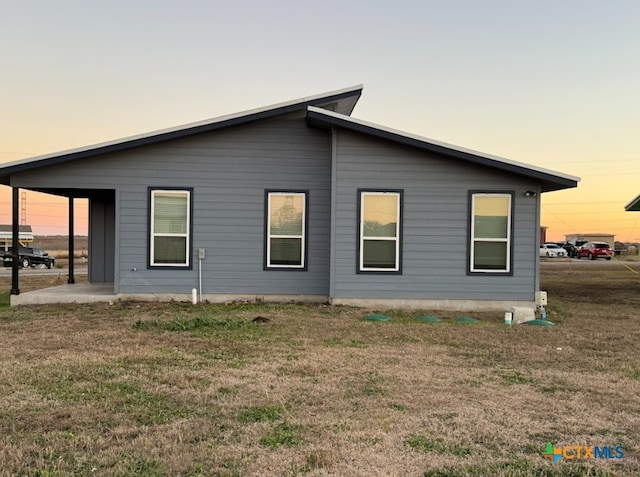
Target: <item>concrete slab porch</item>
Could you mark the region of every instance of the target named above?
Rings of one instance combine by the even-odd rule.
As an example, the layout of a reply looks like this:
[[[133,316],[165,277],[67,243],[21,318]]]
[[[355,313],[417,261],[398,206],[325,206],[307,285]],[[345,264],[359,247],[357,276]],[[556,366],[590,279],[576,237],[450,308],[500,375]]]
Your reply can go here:
[[[114,291],[114,283],[80,283],[76,284],[68,284],[22,293],[19,295],[10,295],[11,306],[26,305],[48,304],[71,303],[91,303],[117,301],[117,297]]]

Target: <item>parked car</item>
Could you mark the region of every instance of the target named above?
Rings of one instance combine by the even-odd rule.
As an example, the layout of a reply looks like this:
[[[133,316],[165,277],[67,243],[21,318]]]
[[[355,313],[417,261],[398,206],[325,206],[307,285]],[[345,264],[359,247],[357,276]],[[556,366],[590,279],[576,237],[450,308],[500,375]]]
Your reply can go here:
[[[560,246],[556,243],[552,243],[548,242],[540,245],[540,249],[539,253],[541,257],[546,257],[550,258],[559,257],[564,257],[567,255],[565,250]]]
[[[42,249],[29,247],[20,247],[19,252],[19,265],[23,268],[27,268],[34,266],[43,265],[50,269],[54,268],[55,264],[55,258],[48,255],[49,254]],[[6,268],[12,266],[13,260],[13,253],[11,249],[3,254],[3,264]]]
[[[574,259],[577,255],[578,249],[583,245],[587,243],[587,241],[585,240],[576,240],[575,243],[570,242],[566,242],[563,247],[566,251],[568,256]]]
[[[613,255],[613,252],[608,243],[602,242],[587,242],[578,249],[576,258],[586,257],[591,260],[594,260],[598,258],[604,258],[609,261]]]
[[[625,243],[617,241],[615,241],[614,246],[614,256],[619,256],[627,253],[627,247]]]

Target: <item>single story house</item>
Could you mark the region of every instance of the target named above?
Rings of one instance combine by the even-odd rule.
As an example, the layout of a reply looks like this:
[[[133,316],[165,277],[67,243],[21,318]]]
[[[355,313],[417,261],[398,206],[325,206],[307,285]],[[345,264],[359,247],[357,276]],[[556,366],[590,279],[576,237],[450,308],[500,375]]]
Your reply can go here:
[[[539,286],[539,234],[541,193],[578,186],[578,178],[417,136],[350,117],[363,89],[361,85],[240,113],[123,139],[6,164],[0,167],[0,183],[13,187],[13,218],[18,221],[17,195],[20,188],[68,197],[71,218],[74,198],[89,199],[89,282],[109,284],[118,299],[189,300],[195,288],[204,300],[312,301],[365,306],[394,306],[460,310],[505,309],[514,306],[533,306]],[[19,295],[18,271],[14,268],[13,295]],[[73,220],[69,222],[69,237],[73,237]]]
[[[7,252],[12,245],[12,225],[0,224],[0,250]],[[19,225],[19,236],[18,243],[25,247],[27,247],[34,242],[34,237],[31,225]]]
[[[611,249],[615,249],[615,235],[607,233],[585,233],[583,234],[573,234],[565,235],[565,240],[570,243],[575,244],[577,240],[582,240],[590,242],[603,242],[608,243]]]
[[[640,195],[639,195],[631,201],[625,206],[625,210],[628,211],[640,211]]]

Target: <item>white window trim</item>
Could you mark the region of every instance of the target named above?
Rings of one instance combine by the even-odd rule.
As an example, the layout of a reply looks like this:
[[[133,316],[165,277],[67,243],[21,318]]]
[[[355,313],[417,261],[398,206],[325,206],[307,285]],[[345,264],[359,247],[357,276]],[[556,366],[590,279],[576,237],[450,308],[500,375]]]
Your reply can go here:
[[[190,242],[191,220],[191,191],[186,189],[182,190],[164,189],[151,189],[150,232],[149,236],[150,244],[150,266],[155,267],[186,267],[190,266],[191,245]],[[165,195],[169,194],[182,196],[186,194],[187,202],[186,233],[155,233],[155,194],[161,194]],[[186,261],[179,263],[155,263],[155,237],[164,237],[182,237],[186,238],[185,242],[186,252]]]
[[[488,193],[476,192],[472,194],[471,207],[471,218],[470,257],[470,272],[496,273],[511,273],[511,257],[512,209],[513,195],[509,193]],[[507,234],[506,238],[475,238],[475,201],[478,196],[487,197],[508,197],[508,203]],[[487,269],[474,267],[475,247],[476,242],[493,242],[506,243],[506,269]]]
[[[266,249],[266,268],[271,269],[277,268],[280,269],[304,269],[306,266],[306,222],[307,218],[306,213],[306,206],[307,194],[304,192],[281,192],[269,191],[267,194],[267,224],[266,232],[267,238]],[[275,196],[298,196],[302,197],[302,229],[301,234],[293,235],[271,235],[271,199]],[[293,265],[271,264],[271,238],[292,238],[301,240],[301,261],[300,265]]]
[[[400,201],[401,195],[399,192],[389,192],[361,191],[360,200],[360,235],[359,240],[360,242],[359,271],[364,272],[396,272],[400,271],[400,245],[401,205]],[[365,238],[364,233],[365,196],[389,196],[396,195],[396,208],[397,212],[396,223],[396,237],[382,237],[378,236]],[[395,267],[391,268],[369,267],[364,267],[364,244],[365,240],[388,241],[395,241]]]

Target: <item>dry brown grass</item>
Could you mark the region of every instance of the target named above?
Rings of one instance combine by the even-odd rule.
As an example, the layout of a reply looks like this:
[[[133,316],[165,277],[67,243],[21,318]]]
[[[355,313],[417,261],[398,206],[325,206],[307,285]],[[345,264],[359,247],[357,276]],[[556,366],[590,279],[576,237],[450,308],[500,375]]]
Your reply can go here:
[[[557,323],[556,327],[504,326],[501,314],[472,314],[483,323],[468,326],[452,322],[456,314],[428,312],[446,318],[442,324],[415,323],[417,313],[394,310],[388,323],[362,321],[363,316],[372,311],[343,307],[292,305],[206,305],[117,303],[110,305],[3,308],[0,317],[0,439],[0,475],[75,476],[291,476],[295,475],[386,476],[640,475],[640,351],[640,278],[623,268],[594,265],[580,268],[557,264],[543,267],[543,288],[550,292],[549,318]],[[540,456],[547,442],[557,445],[624,445],[624,459],[551,464]],[[28,283],[36,277],[23,277],[22,290],[44,285]],[[250,322],[258,314],[271,320],[263,325]]]
[[[34,246],[48,250],[68,250],[68,236],[64,235],[57,236],[36,236],[34,239]],[[79,250],[88,248],[88,236],[74,236],[74,248]]]
[[[69,248],[68,236],[36,236],[32,246],[44,249],[47,253],[55,258],[58,263],[60,259],[69,259]],[[88,236],[76,236],[74,239],[74,258],[78,259],[82,258],[86,259],[88,256]]]

